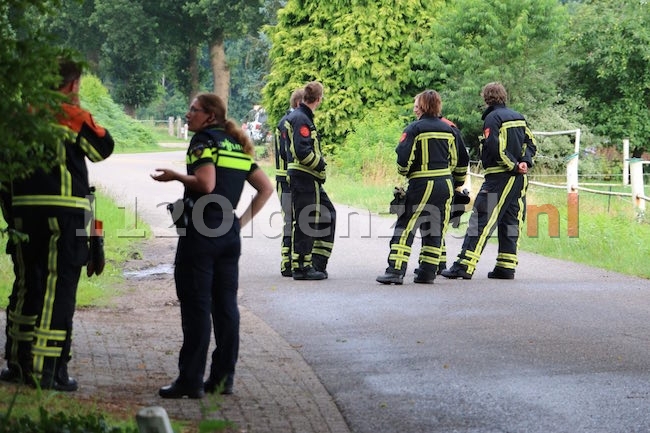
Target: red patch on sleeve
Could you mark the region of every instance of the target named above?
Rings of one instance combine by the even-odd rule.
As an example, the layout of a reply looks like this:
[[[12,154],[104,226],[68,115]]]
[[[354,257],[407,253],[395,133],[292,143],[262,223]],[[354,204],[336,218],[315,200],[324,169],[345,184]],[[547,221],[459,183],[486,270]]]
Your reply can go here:
[[[299,132],[301,136],[305,137],[309,137],[310,135],[310,130],[308,126],[304,125],[300,127]]]
[[[484,138],[488,138],[490,134],[490,128],[486,128],[485,130],[484,128]]]
[[[407,135],[404,131],[401,136],[399,141],[400,143],[404,141],[406,139]]]

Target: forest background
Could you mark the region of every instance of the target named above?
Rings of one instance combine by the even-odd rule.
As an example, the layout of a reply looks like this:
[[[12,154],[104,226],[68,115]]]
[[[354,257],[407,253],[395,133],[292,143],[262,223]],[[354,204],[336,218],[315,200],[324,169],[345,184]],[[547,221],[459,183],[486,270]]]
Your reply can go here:
[[[482,103],[478,92],[487,81],[503,81],[509,92],[509,105],[526,115],[534,131],[582,129],[581,175],[614,177],[622,175],[621,140],[630,138],[634,157],[643,157],[650,130],[650,26],[650,7],[645,0],[603,0],[581,1],[537,0],[286,0],[195,0],[95,0],[79,1],[9,0],[0,7],[0,114],[0,132],[5,139],[0,160],[0,181],[25,174],[33,165],[51,161],[46,143],[54,132],[50,124],[42,122],[55,95],[48,91],[56,77],[55,60],[62,47],[78,52],[123,110],[134,119],[161,119],[183,116],[191,98],[199,91],[213,91],[228,100],[229,116],[240,121],[254,104],[263,104],[269,115],[269,124],[273,126],[286,111],[291,91],[315,79],[325,84],[325,99],[316,116],[330,160],[355,177],[385,178],[385,167],[394,165],[393,149],[404,126],[412,120],[412,96],[429,87],[442,93],[444,115],[458,124],[473,155],[480,135]],[[571,136],[540,139],[536,173],[563,173],[566,157],[574,152]],[[117,134],[118,144],[147,141],[147,136],[128,129]]]

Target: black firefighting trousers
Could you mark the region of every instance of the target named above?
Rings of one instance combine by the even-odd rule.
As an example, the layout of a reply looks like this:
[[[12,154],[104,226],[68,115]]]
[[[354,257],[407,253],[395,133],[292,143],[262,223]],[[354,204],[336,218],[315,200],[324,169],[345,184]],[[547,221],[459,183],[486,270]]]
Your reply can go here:
[[[469,274],[473,273],[487,242],[494,230],[498,229],[498,250],[496,266],[507,271],[514,271],[518,262],[517,255],[518,240],[525,219],[526,205],[525,197],[528,184],[527,175],[513,175],[509,173],[487,175],[475,200],[472,213],[461,251],[458,256],[456,262],[466,267]]]
[[[5,358],[10,368],[18,368],[25,379],[33,375],[36,381],[49,384],[61,370],[67,377],[67,364],[71,357],[71,344],[73,317],[75,309],[77,287],[82,266],[86,263],[88,255],[88,242],[84,226],[84,216],[75,214],[56,217],[39,216],[37,211],[31,216],[14,218],[14,226],[17,231],[27,235],[29,239],[7,246],[13,261],[15,277],[7,311]]]
[[[411,179],[406,193],[406,203],[402,213],[398,217],[390,244],[390,252],[388,258],[388,271],[405,274],[413,243],[416,232],[419,228],[422,241],[422,245],[419,257],[419,269],[429,272],[436,272],[440,261],[442,242],[449,218],[450,211],[453,194],[453,184],[451,176],[440,176],[433,178]]]
[[[309,175],[295,175],[290,177],[291,196],[294,220],[293,237],[292,270],[301,270],[311,266],[320,271],[325,270],[332,251],[334,241],[336,220],[336,211],[325,191],[322,184]]]

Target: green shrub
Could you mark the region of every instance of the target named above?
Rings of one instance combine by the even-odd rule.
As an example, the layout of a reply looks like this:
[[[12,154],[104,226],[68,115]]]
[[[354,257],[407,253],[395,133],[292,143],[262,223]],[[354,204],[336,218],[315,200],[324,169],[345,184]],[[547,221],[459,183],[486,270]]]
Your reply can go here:
[[[89,110],[97,122],[108,130],[115,140],[115,152],[133,152],[147,150],[158,146],[150,130],[125,114],[120,106],[112,100],[107,90],[98,78],[92,75],[83,75],[80,90],[80,97],[83,107]]]
[[[397,174],[395,149],[406,123],[390,110],[386,109],[375,112],[355,125],[355,130],[347,135],[345,141],[330,159],[333,171],[344,174],[356,181],[363,181],[369,184],[388,184],[401,181]]]
[[[127,427],[120,427],[110,426],[106,420],[102,415],[95,414],[83,415],[67,415],[62,412],[51,414],[41,406],[39,419],[35,420],[28,416],[16,417],[12,417],[8,414],[0,413],[0,433],[138,433],[137,428]]]

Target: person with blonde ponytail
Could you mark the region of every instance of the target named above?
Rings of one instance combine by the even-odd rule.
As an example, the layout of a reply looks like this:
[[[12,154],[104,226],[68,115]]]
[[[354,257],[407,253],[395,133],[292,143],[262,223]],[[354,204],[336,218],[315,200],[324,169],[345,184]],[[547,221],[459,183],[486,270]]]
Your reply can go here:
[[[236,362],[238,358],[240,317],[237,302],[239,259],[241,249],[240,228],[249,223],[274,192],[273,186],[265,173],[258,167],[253,158],[254,148],[250,139],[234,121],[226,118],[226,106],[221,98],[211,93],[203,93],[193,98],[186,116],[189,131],[194,132],[186,154],[187,173],[183,174],[170,169],[158,168],[152,178],[160,182],[179,181],[185,186],[182,212],[173,211],[171,215],[179,217],[176,224],[180,236],[175,260],[175,282],[181,310],[183,341],[178,360],[179,375],[173,383],[160,389],[158,394],[164,398],[202,398],[205,392],[213,393],[232,394]],[[246,181],[257,191],[249,206],[239,218],[235,212]],[[216,343],[208,378],[203,382],[211,333],[211,318]]]

